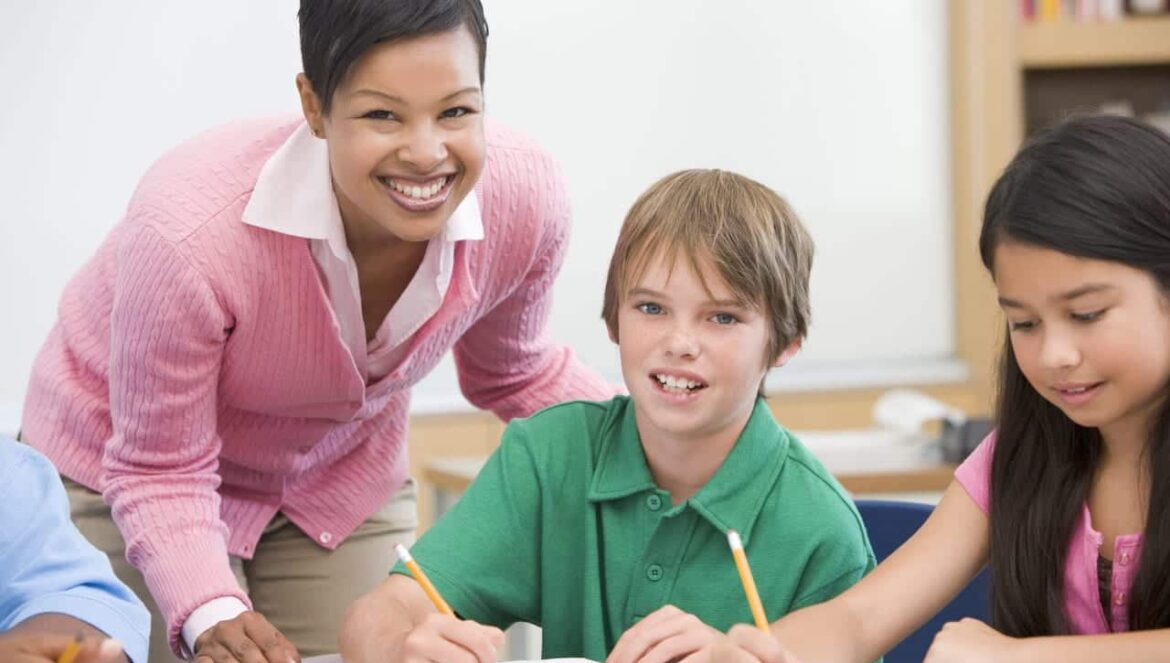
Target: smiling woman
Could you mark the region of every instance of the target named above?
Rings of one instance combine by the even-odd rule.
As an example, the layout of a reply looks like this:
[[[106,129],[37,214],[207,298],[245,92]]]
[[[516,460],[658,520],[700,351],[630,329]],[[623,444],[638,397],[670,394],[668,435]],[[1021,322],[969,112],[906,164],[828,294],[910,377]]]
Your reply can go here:
[[[569,216],[564,184],[550,157],[525,137],[484,119],[483,79],[487,29],[479,0],[304,0],[299,16],[304,71],[295,78],[304,117],[239,122],[199,135],[160,157],[138,184],[125,216],[64,291],[58,320],[35,362],[23,418],[23,437],[50,456],[67,480],[74,520],[155,612],[151,662],[190,652],[198,661],[287,659],[333,650],[345,606],[384,576],[394,545],[414,537],[415,503],[404,450],[410,389],[453,349],[465,398],[507,420],[571,398],[605,398],[615,391],[545,335],[549,293],[567,243]]]

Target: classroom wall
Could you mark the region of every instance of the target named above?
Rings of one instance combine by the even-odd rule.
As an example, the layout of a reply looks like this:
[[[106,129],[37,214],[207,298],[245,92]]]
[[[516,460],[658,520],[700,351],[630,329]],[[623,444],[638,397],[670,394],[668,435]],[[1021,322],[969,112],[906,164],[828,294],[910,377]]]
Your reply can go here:
[[[665,173],[686,166],[736,169],[777,189],[791,201],[818,241],[813,280],[814,327],[800,358],[771,381],[779,389],[955,379],[964,369],[954,358],[946,74],[946,3],[914,0],[789,2],[683,0],[597,1],[485,0],[491,31],[486,92],[489,113],[535,136],[563,163],[575,211],[574,237],[556,291],[550,331],[609,378],[621,379],[599,315],[604,269],[623,214],[638,192]],[[0,225],[0,279],[5,316],[0,347],[0,432],[14,426],[33,357],[55,317],[56,301],[65,284],[120,216],[138,177],[161,151],[201,129],[239,117],[298,111],[293,78],[300,69],[294,1],[48,0],[0,4],[0,78],[7,86],[0,114],[0,179],[6,213]],[[464,407],[449,360],[415,391],[416,409],[430,412]]]

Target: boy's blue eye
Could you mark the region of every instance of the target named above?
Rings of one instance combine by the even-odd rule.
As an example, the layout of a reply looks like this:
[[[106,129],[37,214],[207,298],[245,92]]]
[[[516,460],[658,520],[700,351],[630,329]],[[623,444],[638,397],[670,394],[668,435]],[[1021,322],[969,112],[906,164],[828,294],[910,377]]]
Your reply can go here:
[[[365,113],[361,116],[363,119],[386,120],[396,119],[393,113],[387,110],[372,110]]]
[[[1102,310],[1085,313],[1072,313],[1070,317],[1079,322],[1093,322],[1099,320],[1107,310],[1103,309]]]
[[[1036,323],[1032,321],[1012,322],[1009,321],[1009,330],[1015,332],[1024,332],[1032,330],[1036,325]]]
[[[719,325],[730,325],[739,322],[739,319],[734,315],[727,313],[717,313],[710,318]]]
[[[636,306],[637,310],[648,315],[658,315],[662,313],[662,308],[658,304],[652,303],[641,303]]]

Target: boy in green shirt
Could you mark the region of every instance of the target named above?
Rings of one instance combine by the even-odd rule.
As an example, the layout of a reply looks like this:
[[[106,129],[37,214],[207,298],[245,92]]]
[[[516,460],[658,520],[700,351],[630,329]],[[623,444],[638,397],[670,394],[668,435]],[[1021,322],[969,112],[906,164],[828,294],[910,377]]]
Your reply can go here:
[[[733,624],[752,621],[726,538],[728,528],[740,532],[769,621],[840,594],[873,567],[875,561],[858,514],[842,488],[796,438],[776,423],[759,392],[768,369],[785,364],[800,348],[809,320],[808,280],[813,250],[811,239],[785,202],[767,187],[725,171],[684,171],[664,178],[643,194],[626,216],[609,269],[602,315],[618,348],[629,395],[604,402],[569,402],[508,425],[500,446],[459,502],[414,545],[412,553],[459,618],[441,615],[401,566],[351,608],[341,633],[342,654],[353,663],[381,661],[495,662],[502,628],[520,620],[542,625],[545,657],[581,656],[610,662],[708,660],[706,648]]]

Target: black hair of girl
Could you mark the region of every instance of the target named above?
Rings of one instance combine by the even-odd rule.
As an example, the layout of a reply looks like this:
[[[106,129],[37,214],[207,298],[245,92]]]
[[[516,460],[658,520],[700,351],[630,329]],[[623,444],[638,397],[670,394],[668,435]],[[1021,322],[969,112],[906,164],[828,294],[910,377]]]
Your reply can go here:
[[[1164,293],[1170,293],[1170,136],[1134,119],[1105,116],[1073,118],[1035,137],[1019,152],[993,187],[986,204],[980,241],[981,261],[994,276],[994,252],[1002,242],[1017,242],[1084,258],[1118,262],[1151,274]],[[1042,396],[1027,382],[1016,361],[1009,339],[1005,340],[1000,370],[997,415],[998,434],[991,472],[990,531],[991,604],[993,625],[1006,634],[1019,637],[1062,634],[1070,632],[1064,607],[1064,571],[1071,536],[1081,514],[1101,452],[1101,438],[1097,429],[1078,426]],[[1170,627],[1170,404],[1164,402],[1150,434],[1144,458],[1148,464],[1151,487],[1141,560],[1130,597],[1129,618],[1131,630]]]
[[[303,71],[321,102],[323,112],[328,114],[334,93],[357,60],[372,47],[378,44],[445,32],[465,27],[476,41],[481,86],[484,80],[488,28],[480,0],[302,0],[298,11]]]

